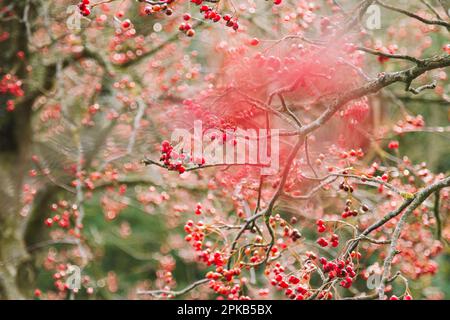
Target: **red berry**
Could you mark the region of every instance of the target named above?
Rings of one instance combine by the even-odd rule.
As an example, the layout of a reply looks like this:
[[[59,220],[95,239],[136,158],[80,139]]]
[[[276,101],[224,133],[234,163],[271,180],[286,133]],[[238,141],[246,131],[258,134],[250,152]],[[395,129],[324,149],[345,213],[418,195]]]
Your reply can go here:
[[[128,19],[127,19],[123,21],[121,25],[123,29],[128,29],[131,25],[131,21]]]
[[[36,298],[40,298],[42,294],[41,290],[39,289],[35,289],[34,294],[34,295]]]
[[[188,31],[187,29],[186,35],[189,37],[193,37],[195,35],[195,31],[193,29],[189,29]]]
[[[81,14],[84,16],[88,16],[92,13],[91,12],[90,8],[86,7],[81,11]]]
[[[255,46],[257,46],[259,44],[259,40],[256,38],[254,38],[250,40],[250,45]]]
[[[324,238],[322,237],[318,239],[317,242],[321,247],[324,247],[328,246],[328,241]]]
[[[53,224],[53,220],[51,218],[47,218],[45,221],[45,224],[49,227],[51,227]]]
[[[391,149],[398,149],[399,147],[399,142],[397,141],[393,141],[389,142],[388,148]]]
[[[300,281],[300,279],[292,275],[293,276],[290,276],[288,281],[290,282],[288,283],[294,284],[298,284]]]

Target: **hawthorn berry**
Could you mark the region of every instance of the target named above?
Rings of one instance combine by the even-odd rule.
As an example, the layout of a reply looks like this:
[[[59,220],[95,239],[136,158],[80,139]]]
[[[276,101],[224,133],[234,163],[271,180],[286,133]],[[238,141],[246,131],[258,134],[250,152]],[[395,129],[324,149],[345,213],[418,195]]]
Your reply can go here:
[[[40,298],[42,295],[42,291],[39,289],[35,289],[34,294],[34,295],[36,298]]]
[[[190,29],[186,31],[186,35],[189,37],[193,37],[195,35],[195,31],[192,29]]]
[[[50,227],[52,226],[54,221],[52,220],[54,219],[49,218],[48,217],[45,221],[46,226]]]
[[[89,7],[87,6],[91,3],[90,2],[89,0],[83,0],[79,3],[78,7],[80,11],[80,13],[84,16],[89,16],[91,13],[91,11]]]
[[[332,246],[333,247],[337,247],[339,244],[339,239],[338,235],[334,234],[331,237],[330,241]]]
[[[124,20],[121,24],[121,25],[123,29],[127,29],[131,27],[131,21],[128,19]]]
[[[398,149],[399,147],[399,142],[397,141],[390,141],[388,145],[388,148],[391,149]]]
[[[321,247],[327,247],[328,245],[328,241],[324,238],[322,237],[318,239],[317,242]]]
[[[324,221],[321,219],[319,219],[316,223],[317,227],[317,231],[320,233],[322,233],[326,231],[326,229]]]

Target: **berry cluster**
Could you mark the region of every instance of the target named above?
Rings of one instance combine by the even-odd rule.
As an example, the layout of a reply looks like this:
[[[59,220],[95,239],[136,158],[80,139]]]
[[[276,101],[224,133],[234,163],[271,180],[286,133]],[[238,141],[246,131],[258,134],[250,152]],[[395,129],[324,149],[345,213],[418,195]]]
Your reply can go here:
[[[333,247],[337,247],[339,244],[339,236],[335,234],[332,234],[328,242],[324,237],[320,237],[317,241],[318,244],[322,247],[327,247],[331,242],[331,246]]]
[[[161,155],[160,159],[169,170],[174,171],[178,171],[180,174],[184,173],[186,169],[183,165],[184,155],[179,155],[175,152],[173,151],[173,147],[170,143],[169,141],[163,141],[161,145],[161,151],[162,155]]]
[[[284,273],[285,269],[280,263],[276,263],[275,267],[272,271],[274,276],[270,281],[271,284],[281,290],[284,290],[286,296],[290,299],[303,300],[309,296],[308,287],[304,284],[302,284],[303,280],[307,280],[309,276],[303,277],[299,277],[295,275],[289,275],[289,276]]]
[[[168,6],[169,4],[173,2],[173,0],[169,0],[164,3],[145,6],[144,11],[144,12],[146,15],[150,15],[156,13],[162,12],[166,14],[167,16],[171,16],[174,12],[173,9]]]
[[[394,141],[390,141],[388,145],[388,148],[391,149],[398,149],[399,147],[399,142],[395,140]]]
[[[176,171],[181,174],[186,171],[186,165],[202,167],[205,163],[205,158],[201,157],[194,157],[190,154],[184,153],[181,150],[181,153],[176,152],[172,146],[169,141],[163,141],[161,144],[161,155],[160,159],[163,163],[166,168],[171,171]]]
[[[354,270],[354,266],[350,259],[345,261],[341,260],[337,260],[336,262],[332,261],[327,261],[326,257],[321,257],[319,260],[322,266],[324,273],[328,274],[329,280],[336,278],[336,277],[341,278],[340,285],[345,288],[349,288],[353,283],[353,279],[356,275],[356,272]]]
[[[90,0],[82,0],[78,5],[80,12],[83,16],[89,16],[91,14],[91,10],[89,6],[90,2]]]
[[[25,94],[24,93],[22,89],[22,81],[18,79],[14,76],[10,74],[7,74],[3,76],[3,77],[0,81],[0,94],[4,95],[9,94],[14,96],[15,97],[21,97]],[[7,100],[6,103],[6,111],[11,112],[15,110],[15,104],[13,100]]]
[[[185,237],[185,239],[188,243],[189,241],[196,251],[201,251],[203,242],[205,235],[205,228],[204,224],[201,220],[196,224],[191,220],[190,220],[185,223],[184,229],[187,234]]]
[[[320,219],[316,222],[317,227],[317,231],[320,233],[322,233],[326,231],[326,228],[324,220]]]
[[[271,218],[270,221],[274,228],[276,227],[276,222],[278,222],[280,227],[283,228],[283,236],[287,238],[289,238],[294,242],[295,242],[301,238],[302,236],[298,229],[292,227],[292,226],[288,225],[287,221],[281,218],[279,214],[276,214],[275,217]],[[291,224],[296,222],[296,218],[291,220]]]
[[[390,45],[387,47],[376,47],[375,49],[383,53],[388,54],[396,54],[394,53],[398,50],[398,46],[396,45]],[[379,55],[381,56],[378,56],[378,60],[380,63],[384,63],[388,61],[389,59],[389,57],[383,56]]]
[[[347,192],[353,193],[354,189],[352,186],[345,181],[344,181],[339,184],[339,189],[344,191]]]
[[[347,199],[346,203],[346,207],[344,208],[344,212],[341,214],[342,218],[354,217],[358,216],[358,212],[356,209],[352,209],[352,201],[349,199]],[[367,212],[369,209],[366,205],[362,205],[361,207],[361,211],[363,212]]]
[[[110,56],[111,61],[116,64],[122,64],[135,59],[140,56],[146,51],[145,44],[145,38],[141,35],[137,35],[136,30],[132,26],[130,19],[126,19],[121,22],[120,28],[116,28],[114,36],[110,40],[108,48],[111,53]],[[121,80],[115,89],[122,89],[127,88],[127,84],[123,84]],[[124,12],[119,12],[115,15],[119,20],[124,16]],[[128,85],[134,84],[132,81],[128,81]]]
[[[68,281],[69,277],[74,273],[70,270],[72,263],[69,262],[65,253],[59,254],[53,250],[49,250],[49,252],[44,262],[45,269],[52,272],[53,285],[56,289],[56,293],[60,299],[65,299],[69,290],[73,293],[79,293],[80,289],[85,291],[88,295],[92,295],[94,292],[94,288],[96,285],[89,275],[84,275],[81,277],[80,288],[70,286],[71,281]],[[36,288],[35,293],[35,297],[39,299],[42,295],[42,291]],[[54,293],[49,293],[48,297],[55,299]]]
[[[204,18],[207,19],[214,21],[212,22],[217,22],[221,20],[221,15],[216,12],[218,11],[216,11],[210,7],[205,5],[202,5],[200,8],[200,12],[204,14]]]
[[[78,207],[74,204],[75,205],[70,206],[67,201],[59,201],[61,202],[52,204],[51,209],[55,214],[51,217],[47,218],[44,222],[47,227],[57,226],[63,229],[68,230],[69,234],[76,237],[80,237],[79,231],[84,227],[81,225],[77,225],[76,220],[79,215]]]
[[[240,268],[234,268],[229,270],[222,267],[224,266],[220,265],[216,268],[216,272],[210,271],[206,274],[206,278],[209,279],[216,280],[220,279],[224,279],[228,282],[230,282],[235,278],[233,277],[238,276],[242,273]],[[216,253],[213,255],[218,256],[221,254],[216,252]]]
[[[190,23],[186,22],[184,22],[179,26],[179,30],[183,32],[189,37],[193,37],[195,35],[195,31],[192,27]]]
[[[218,12],[211,7],[207,5],[203,5],[203,0],[191,0],[191,2],[200,7],[200,11],[203,15],[204,19],[210,20],[215,23],[219,22],[222,18],[225,22],[225,25],[237,31],[239,29],[239,25],[236,18],[233,18],[230,14],[226,14],[222,17]],[[191,19],[190,15],[186,13],[183,17],[184,22],[179,26],[179,30],[185,32],[187,36],[191,37],[195,35],[195,31],[193,30],[191,25],[187,22]]]
[[[407,115],[405,120],[399,120],[394,127],[394,132],[398,133],[399,134],[410,131],[411,130],[416,130],[425,126],[425,122],[423,117],[422,115],[418,115],[414,117],[409,115]]]
[[[22,89],[22,81],[20,80],[15,76],[10,74],[7,74],[3,76],[3,77],[0,81],[0,94],[10,94],[16,97],[21,97],[25,94],[24,93]]]
[[[201,215],[202,213],[202,206],[199,202],[196,206],[195,214],[197,215]]]
[[[208,284],[209,287],[217,293],[227,297],[227,299],[232,300],[249,300],[251,299],[247,296],[240,296],[241,288],[240,284],[229,285],[225,284],[221,281],[217,280],[211,280]]]

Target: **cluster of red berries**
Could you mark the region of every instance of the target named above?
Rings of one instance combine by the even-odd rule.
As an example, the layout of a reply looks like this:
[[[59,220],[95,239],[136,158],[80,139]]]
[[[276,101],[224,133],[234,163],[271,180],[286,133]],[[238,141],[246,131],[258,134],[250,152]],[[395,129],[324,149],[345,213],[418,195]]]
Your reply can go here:
[[[326,231],[326,228],[324,220],[320,219],[316,222],[317,227],[317,231],[320,233],[322,233]]]
[[[239,276],[241,273],[241,269],[239,268],[234,268],[229,270],[224,268],[221,265],[217,267],[215,273],[214,271],[210,271],[206,274],[206,278],[209,279],[215,280],[224,279],[229,282],[233,280],[235,276]]]
[[[206,5],[202,5],[203,1],[204,0],[191,0],[191,3],[193,3],[198,6],[200,6],[200,13],[202,13],[204,17],[204,19],[206,19],[210,20],[214,22],[219,22],[222,18],[225,22],[226,27],[234,28],[232,29],[237,30],[239,29],[239,25],[236,18],[232,18],[232,16],[228,14],[226,14],[222,17],[217,11],[210,7]],[[185,14],[182,18],[186,21],[190,19],[190,15],[189,14]]]
[[[205,5],[202,5],[200,8],[200,12],[204,14],[204,18],[207,19],[214,21],[212,22],[217,22],[221,20],[221,15],[217,13],[218,12],[214,10],[210,7]]]
[[[163,12],[168,16],[170,16],[173,14],[174,10],[167,5],[173,2],[173,0],[169,0],[165,3],[159,4],[149,5],[144,8],[144,13],[148,15],[150,15],[154,13]]]
[[[173,152],[173,147],[170,143],[169,141],[163,141],[161,145],[161,151],[162,155],[161,155],[160,159],[169,170],[173,171],[177,171],[181,174],[185,172],[186,168],[183,165],[182,161],[184,157],[179,155],[178,154]],[[175,162],[172,161],[175,160]]]
[[[232,300],[249,300],[251,299],[247,296],[240,296],[241,288],[240,284],[228,285],[224,284],[222,281],[216,280],[211,280],[208,284],[209,288],[210,288],[220,295],[226,296],[227,299]]]
[[[63,292],[67,290],[69,288],[64,279],[66,277],[67,265],[65,264],[59,264],[57,268],[57,270],[53,275],[53,279],[55,280],[54,284],[58,291]]]
[[[394,53],[398,50],[398,46],[396,45],[390,45],[387,47],[376,47],[375,49],[382,52],[382,53],[389,54],[396,54]],[[389,60],[389,57],[382,56],[378,56],[378,61],[381,63],[383,63]]]
[[[337,247],[339,244],[339,236],[336,234],[332,234],[328,242],[324,237],[320,237],[317,241],[318,244],[322,247],[327,247],[331,242],[331,246],[333,247]]]
[[[63,293],[70,289],[75,293],[79,293],[79,288],[70,288],[67,281],[67,277],[72,273],[69,272],[69,264],[63,263],[59,263],[56,267],[53,276],[54,281],[55,279],[54,285],[59,292]],[[84,288],[86,289],[86,294],[92,294],[94,290],[89,284],[91,282],[89,276],[83,276],[81,280]]]
[[[179,30],[183,32],[189,37],[193,37],[195,35],[195,31],[192,27],[190,23],[186,22],[184,22],[179,26]]]
[[[360,159],[364,157],[364,153],[362,149],[360,148],[356,150],[354,149],[352,149],[348,151],[344,151],[339,153],[339,157],[342,159],[346,159],[350,157],[360,158]]]
[[[200,261],[204,263],[208,266],[210,266],[214,265],[218,267],[222,267],[225,263],[226,262],[224,259],[223,253],[219,252],[220,251],[211,252],[211,248],[206,248],[206,249],[200,252],[199,253],[198,257]],[[195,249],[198,251],[200,250]]]
[[[276,215],[276,217],[272,219],[271,223],[275,226],[275,221],[279,221],[279,225],[283,228],[283,236],[289,238],[294,242],[295,242],[301,238],[302,236],[298,229],[292,227],[287,224],[287,222],[278,215]],[[296,218],[290,221],[292,222],[292,221],[296,222]]]
[[[116,28],[114,36],[110,40],[108,48],[111,53],[110,56],[111,61],[115,64],[122,64],[135,59],[140,56],[146,51],[145,44],[145,37],[137,34],[136,30],[133,27],[132,22],[128,19],[121,20],[125,16],[124,12],[120,11],[116,13],[116,18],[120,20],[120,27]],[[132,82],[125,79],[126,83],[122,83],[124,80],[120,80],[118,84],[114,84],[115,88],[120,90],[129,89],[133,90],[135,83]],[[125,104],[129,104],[131,99],[126,96],[119,99]],[[111,112],[112,117],[118,116],[118,114]]]
[[[349,199],[348,198],[346,202],[346,206],[344,209],[343,213],[341,214],[342,218],[354,217],[358,216],[358,211],[354,209],[352,209],[352,201]],[[366,205],[362,205],[360,209],[363,212],[367,212],[369,209],[370,208]]]
[[[396,124],[394,128],[395,132],[400,134],[404,132],[408,132],[410,130],[414,130],[418,128],[423,128],[425,125],[425,121],[422,115],[418,115],[414,117],[409,115],[408,115],[405,120],[399,120]]]
[[[195,213],[197,215],[201,215],[202,213],[202,205],[199,203],[197,203]]]
[[[412,296],[408,294],[406,294],[403,298],[403,300],[412,300]],[[388,299],[391,300],[400,300],[399,297],[395,296],[397,295],[393,295]]]
[[[390,141],[388,145],[388,148],[391,149],[398,149],[399,147],[399,142],[395,140],[396,141]]]
[[[349,259],[345,261],[341,260],[337,260],[336,262],[331,261],[327,261],[326,257],[321,257],[319,260],[322,266],[324,273],[328,274],[329,280],[336,278],[336,277],[341,278],[340,285],[345,288],[349,288],[353,283],[353,279],[356,275],[353,264]]]
[[[91,9],[89,8],[90,0],[82,0],[78,5],[80,12],[83,16],[89,16],[91,13]]]
[[[309,294],[308,289],[305,284],[301,284],[302,280],[301,278],[294,275],[287,276],[285,273],[285,268],[278,263],[276,263],[275,267],[272,271],[274,276],[270,281],[271,285],[275,286],[281,290],[284,290],[285,294],[289,299],[296,300],[304,300]]]
[[[261,249],[257,250],[253,250],[249,247],[247,247],[244,251],[245,256],[250,257],[249,259],[250,263],[254,263],[255,264],[261,262],[264,257]],[[254,241],[258,244],[262,244],[263,240],[261,236],[256,236]],[[272,247],[271,252],[272,254],[276,254],[278,252],[278,248],[276,246]]]
[[[3,76],[3,77],[0,81],[0,94],[10,94],[16,97],[21,97],[25,94],[24,93],[22,89],[22,81],[20,80],[15,76],[10,74],[7,74]]]
[[[81,225],[76,225],[76,222],[75,222],[79,215],[78,207],[75,204],[71,206],[65,201],[61,201],[57,204],[53,203],[50,209],[56,213],[51,217],[47,218],[44,222],[46,226],[51,227],[56,225],[63,229],[67,229],[70,235],[77,237],[80,237],[79,231],[76,230],[82,230],[83,226]]]
[[[344,191],[347,192],[353,193],[354,189],[352,186],[345,181],[344,181],[339,184],[339,189]]]
[[[205,231],[204,233],[205,228],[204,224],[201,220],[196,224],[191,220],[190,220],[185,223],[184,229],[187,234],[185,238],[186,241],[191,243],[195,250],[197,251],[201,251],[203,242],[205,235]]]

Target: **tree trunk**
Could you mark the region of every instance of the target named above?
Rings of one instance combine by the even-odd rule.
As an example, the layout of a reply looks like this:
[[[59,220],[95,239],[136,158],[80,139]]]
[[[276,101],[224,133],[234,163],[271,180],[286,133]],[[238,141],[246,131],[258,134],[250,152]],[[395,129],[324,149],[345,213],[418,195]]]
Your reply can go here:
[[[29,286],[32,282],[29,264],[30,260],[22,237],[22,233],[17,226],[17,222],[12,219],[6,219],[1,223],[0,246],[0,298],[5,299],[23,299],[30,294]]]

